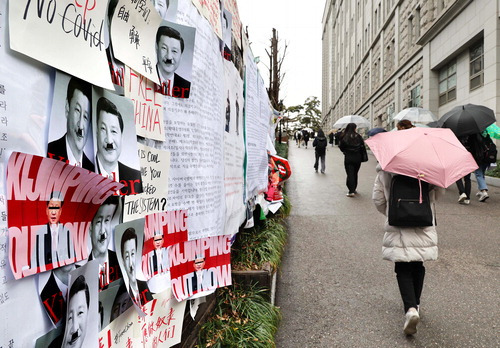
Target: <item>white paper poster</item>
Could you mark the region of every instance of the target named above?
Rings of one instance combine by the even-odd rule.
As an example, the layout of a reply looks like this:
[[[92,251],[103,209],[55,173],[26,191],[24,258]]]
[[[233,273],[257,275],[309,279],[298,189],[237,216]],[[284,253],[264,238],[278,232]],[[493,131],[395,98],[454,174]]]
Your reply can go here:
[[[161,18],[155,9],[151,1],[141,1],[119,0],[111,22],[111,38],[115,57],[147,78],[159,84],[158,76],[155,68],[156,64],[156,53],[155,48],[156,32],[161,21]]]
[[[243,170],[245,151],[244,147],[243,128],[243,83],[239,75],[239,73],[231,62],[224,60],[225,85],[226,89],[225,95],[226,99],[225,116],[224,149],[225,185],[226,207],[225,234],[234,234],[238,232],[238,228],[243,222],[246,216],[246,209],[244,203],[244,175]]]
[[[104,42],[105,18],[107,5],[107,1],[88,1],[82,2],[66,0],[49,1],[16,0],[18,1],[9,1],[10,44],[12,49],[92,83],[103,88],[113,89],[109,71]]]
[[[50,74],[54,70],[48,66],[12,51],[8,46],[8,30],[7,1],[0,1],[0,172],[3,178],[0,182],[0,313],[2,313],[2,324],[0,328],[0,347],[7,347],[11,344],[15,347],[32,346],[39,333],[48,331],[52,325],[43,310],[37,291],[35,276],[16,281],[9,266],[8,253],[7,202],[5,188],[5,176],[7,165],[7,161],[13,151],[21,151],[28,153],[45,156],[46,146],[45,126],[48,120],[49,108],[51,99],[47,91],[51,90]],[[30,325],[29,330],[19,330],[19,313],[24,313],[30,311]]]
[[[267,98],[267,93],[262,79],[259,74],[251,52],[250,50],[246,50],[246,69],[245,92],[246,93],[245,116],[246,148],[247,152],[246,175],[246,200],[250,199],[267,188],[268,178],[268,158],[266,150],[267,139],[268,135],[270,110],[267,103],[263,98]]]
[[[168,193],[168,182],[170,166],[170,153],[164,150],[160,150],[138,143],[139,158],[141,165],[141,172],[143,188],[143,193],[136,195],[126,196],[123,211],[123,221],[126,222],[143,217],[146,215],[165,211]]]
[[[224,199],[223,138],[224,126],[222,117],[224,110],[223,99],[224,87],[222,58],[218,49],[218,40],[207,21],[203,20],[193,5],[181,2],[178,11],[178,21],[187,26],[196,26],[197,37],[193,60],[193,85],[189,99],[165,98],[165,120],[166,140],[163,147],[171,152],[171,161],[167,210],[176,210],[189,209],[189,240],[223,234],[225,204]]]
[[[125,82],[124,90],[125,96],[131,99],[134,105],[134,119],[136,127],[136,131],[137,135],[155,140],[164,141],[165,137],[163,127],[163,95],[155,89],[155,84],[147,78],[126,66],[125,71]]]

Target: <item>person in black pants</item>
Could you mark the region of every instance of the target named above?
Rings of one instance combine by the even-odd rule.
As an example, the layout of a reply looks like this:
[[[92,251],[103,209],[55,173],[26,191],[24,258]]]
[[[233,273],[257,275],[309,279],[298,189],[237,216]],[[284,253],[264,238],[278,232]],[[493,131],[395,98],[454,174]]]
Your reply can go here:
[[[354,197],[357,192],[356,190],[358,182],[358,174],[362,160],[362,149],[365,145],[361,136],[356,131],[356,123],[349,123],[346,127],[339,142],[339,147],[344,155],[344,165],[347,176],[346,183],[348,190],[347,197]]]

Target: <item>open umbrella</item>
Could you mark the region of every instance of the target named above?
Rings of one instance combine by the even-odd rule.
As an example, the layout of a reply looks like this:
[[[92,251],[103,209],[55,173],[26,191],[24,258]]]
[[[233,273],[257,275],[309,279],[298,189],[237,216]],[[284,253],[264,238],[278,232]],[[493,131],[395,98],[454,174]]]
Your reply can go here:
[[[369,137],[373,136],[379,133],[387,132],[387,130],[383,128],[379,127],[375,127],[377,128],[373,128],[368,131],[367,134]]]
[[[437,120],[437,117],[429,110],[417,107],[412,107],[404,109],[394,116],[393,120],[395,121],[408,120],[415,124],[416,123],[424,124],[427,123],[432,122]]]
[[[491,109],[481,105],[467,104],[465,105],[457,106],[442,116],[438,121],[438,126],[442,128],[449,128],[458,136],[480,133],[486,129],[490,125],[496,121],[495,114]]]
[[[500,126],[499,128],[496,124],[492,124],[486,128],[487,133],[488,133],[491,138],[500,139]]]
[[[463,146],[451,130],[438,128],[414,128],[393,132],[386,132],[370,138],[366,142],[379,162],[383,170],[416,178],[438,186],[446,188],[462,177],[478,168],[477,164],[472,156]]]
[[[354,123],[356,124],[358,128],[369,128],[370,126],[370,122],[365,118],[361,116],[355,115],[347,115],[349,116],[344,116],[342,117],[333,124],[334,129],[335,128],[344,128],[350,123]]]

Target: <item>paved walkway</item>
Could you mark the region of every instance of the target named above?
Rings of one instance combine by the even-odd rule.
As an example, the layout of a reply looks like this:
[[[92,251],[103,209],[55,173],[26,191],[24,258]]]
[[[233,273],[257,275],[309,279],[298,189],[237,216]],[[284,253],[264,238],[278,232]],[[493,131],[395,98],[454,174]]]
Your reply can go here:
[[[285,348],[302,347],[498,347],[499,293],[500,188],[490,187],[490,199],[484,204],[474,199],[469,207],[457,204],[458,193],[453,185],[438,204],[439,261],[426,263],[427,275],[422,298],[422,318],[416,336],[407,339],[402,333],[403,311],[392,263],[380,259],[384,217],[377,212],[371,201],[371,192],[375,174],[376,161],[371,154],[367,163],[362,164],[357,198],[346,197],[345,174],[343,166],[343,156],[337,147],[328,147],[326,169],[326,174],[314,173],[314,148],[298,148],[291,140],[289,155],[293,173],[286,188],[293,205],[291,215],[287,220],[289,227],[289,239],[277,285],[276,304],[281,307],[283,318],[276,338],[277,346]],[[473,182],[473,195],[477,186]]]

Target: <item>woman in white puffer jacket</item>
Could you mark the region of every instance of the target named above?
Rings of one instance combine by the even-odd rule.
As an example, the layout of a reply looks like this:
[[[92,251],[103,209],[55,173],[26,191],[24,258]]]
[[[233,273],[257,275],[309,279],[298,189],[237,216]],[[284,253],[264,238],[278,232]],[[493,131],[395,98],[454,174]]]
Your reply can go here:
[[[425,274],[424,261],[436,260],[438,256],[438,239],[435,226],[421,227],[398,227],[389,225],[386,217],[382,249],[383,259],[395,262],[395,272],[405,311],[404,333],[410,335],[416,333],[416,326],[420,320],[418,311]],[[391,180],[394,174],[384,171],[377,164],[377,174],[374,185],[372,198],[377,210],[387,217]],[[443,189],[430,185],[429,197],[435,221],[435,202],[437,197],[443,193]]]

